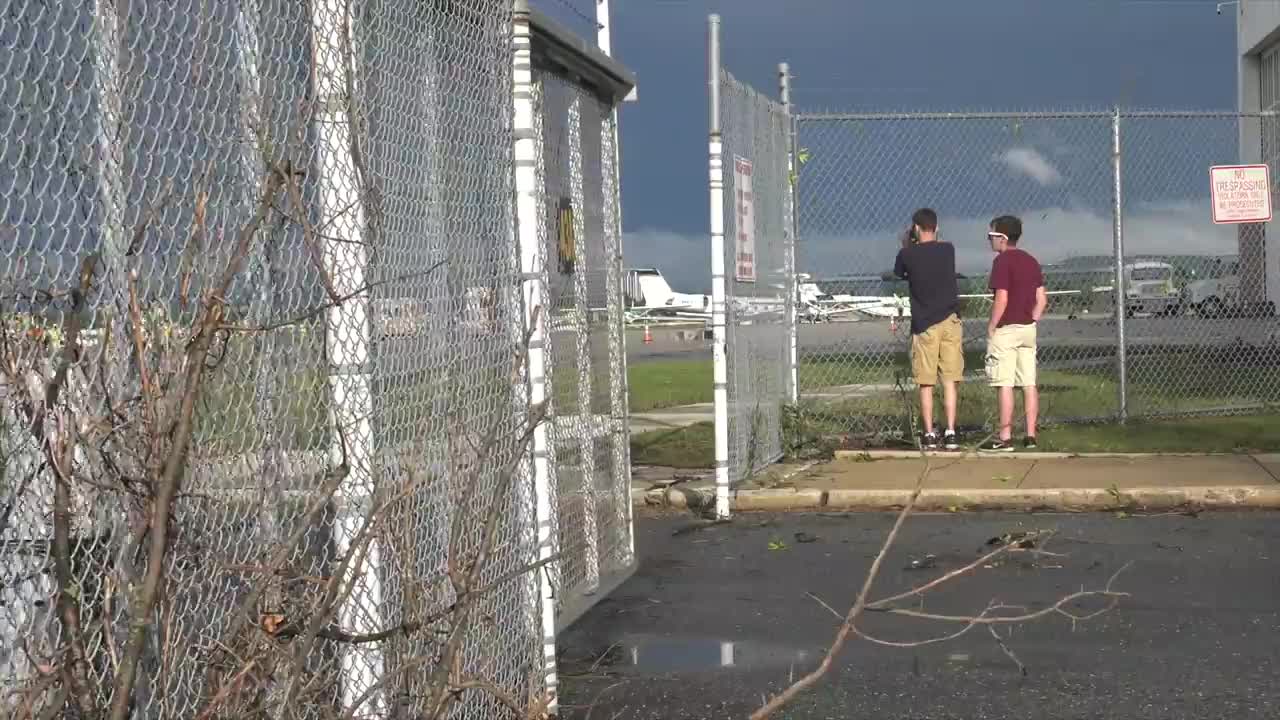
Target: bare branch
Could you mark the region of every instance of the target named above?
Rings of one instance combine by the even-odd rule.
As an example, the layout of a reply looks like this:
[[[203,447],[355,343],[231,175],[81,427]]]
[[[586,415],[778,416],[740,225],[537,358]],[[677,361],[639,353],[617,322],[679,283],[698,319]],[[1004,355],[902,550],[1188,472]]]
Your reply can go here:
[[[1074,592],[1062,597],[1056,602],[1040,610],[1014,615],[981,615],[977,616],[937,614],[902,608],[876,608],[869,611],[909,617],[940,622],[959,623],[974,625],[990,625],[1021,624],[1053,614],[1062,614],[1077,620],[1087,620],[1102,614],[1113,608],[1120,599],[1131,596],[1126,592],[1116,592],[1108,590]],[[1103,609],[1083,615],[1078,615],[1067,612],[1064,608],[1071,603],[1094,598],[1104,598],[1109,602]],[[1009,609],[1008,606],[994,605],[991,610]]]
[[[771,698],[764,699],[760,708],[751,715],[752,720],[761,720],[770,716],[824,676],[851,634],[878,645],[899,648],[912,648],[954,640],[976,627],[986,625],[1004,653],[1026,674],[1026,669],[995,631],[995,626],[1025,623],[1053,614],[1069,617],[1074,622],[1096,617],[1113,609],[1120,600],[1130,594],[1113,590],[1115,581],[1128,565],[1119,569],[1101,590],[1081,590],[1061,598],[1051,605],[1034,612],[994,602],[977,615],[945,615],[891,606],[895,603],[913,597],[920,598],[956,579],[972,573],[1003,555],[1025,553],[1039,556],[1065,557],[1061,554],[1035,548],[1031,543],[1021,547],[1015,543],[1004,543],[969,563],[913,588],[873,602],[867,600],[869,592],[879,573],[885,557],[896,541],[903,524],[914,508],[929,475],[933,470],[931,458],[921,450],[925,465],[908,500],[901,510],[871,565],[853,605],[843,617],[814,593],[806,594],[842,621],[830,647],[816,669],[797,680],[789,680],[788,686]],[[896,615],[931,621],[961,624],[957,630],[935,637],[913,641],[892,641],[873,636],[858,627],[858,621],[865,611]],[[1080,614],[1070,612],[1067,607],[1073,603],[1094,598],[1107,600],[1105,606],[1093,612]],[[1053,536],[1052,532],[1038,531],[1029,534],[1025,540],[1044,542]],[[1015,609],[1023,611],[1013,615],[1007,612]]]
[[[116,676],[109,717],[113,720],[125,720],[128,714],[139,664],[146,640],[151,631],[151,617],[165,584],[164,568],[169,546],[169,519],[174,498],[179,491],[184,474],[188,449],[192,439],[194,417],[207,357],[216,332],[222,322],[224,308],[223,301],[232,282],[242,269],[256,236],[283,181],[283,172],[270,172],[264,185],[255,216],[240,230],[237,245],[219,280],[207,297],[203,312],[186,352],[186,364],[179,388],[180,398],[176,421],[156,482],[149,515],[149,543],[146,571],[132,610],[132,619],[119,672]]]
[[[927,457],[925,468],[917,480],[916,486],[902,509],[898,514],[894,524],[871,565],[853,605],[845,616],[832,644],[816,669],[805,675],[771,698],[750,716],[752,720],[762,720],[770,716],[824,676],[830,669],[854,629],[857,618],[866,606],[869,593],[878,575],[885,557],[895,542],[902,527],[921,494],[924,481],[930,470],[930,462]]]
[[[297,180],[296,173],[289,176],[286,183],[287,191],[293,206],[297,214],[294,219],[303,227],[304,244],[313,266],[318,273],[325,290],[331,301],[335,305],[340,303],[344,300],[337,290],[330,272],[325,265],[322,251],[314,229],[306,213],[306,207]]]
[[[907,591],[867,604],[868,610],[874,610],[913,596],[921,595],[950,581],[967,574],[987,564],[1001,555],[1021,550],[1006,543],[983,555],[969,564],[951,571],[931,581]],[[1034,533],[1033,537],[1047,537],[1052,533]]]
[[[125,256],[133,256],[141,249],[146,233],[150,226],[157,219],[162,208],[167,204],[168,200],[174,189],[174,183],[172,178],[167,178],[161,192],[148,206],[144,212],[142,218],[135,229],[129,245],[125,252]],[[204,203],[197,203],[197,216],[203,220]]]
[[[1027,674],[1027,668],[1005,643],[993,626],[988,626],[989,632],[1004,654],[1012,660],[1018,667],[1021,675],[1025,677]]]

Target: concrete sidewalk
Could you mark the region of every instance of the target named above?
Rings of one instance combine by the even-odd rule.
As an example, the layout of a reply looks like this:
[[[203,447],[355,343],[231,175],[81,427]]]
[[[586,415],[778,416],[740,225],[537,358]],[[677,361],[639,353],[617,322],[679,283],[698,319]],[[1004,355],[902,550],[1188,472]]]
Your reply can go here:
[[[928,460],[928,472],[916,507],[924,512],[981,509],[1057,510],[1062,511],[1113,510],[1142,511],[1199,508],[1280,508],[1280,455],[1140,456],[1071,456],[1014,454],[994,457],[935,455]],[[732,506],[738,510],[806,510],[810,509],[887,510],[903,506],[927,467],[922,457],[882,457],[860,454],[811,465],[784,465],[771,468],[731,492]],[[683,474],[638,468],[633,480],[633,503],[694,508],[715,500],[714,477],[708,472]]]
[[[630,429],[633,434],[658,430],[670,430],[704,422],[714,422],[714,405],[710,403],[701,403],[631,414],[629,420]]]

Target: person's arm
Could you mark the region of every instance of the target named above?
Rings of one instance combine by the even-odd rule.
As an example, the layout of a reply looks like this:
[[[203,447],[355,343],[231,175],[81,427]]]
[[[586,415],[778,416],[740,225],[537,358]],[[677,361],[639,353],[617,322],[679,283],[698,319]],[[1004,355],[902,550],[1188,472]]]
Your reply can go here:
[[[907,279],[907,269],[904,260],[902,251],[900,250],[896,256],[893,274],[900,279]]]
[[[987,331],[988,337],[993,336],[1008,304],[1008,289],[997,289],[994,294],[994,298],[991,315],[989,322]]]
[[[1009,278],[1006,263],[1001,263],[998,257],[993,263],[990,278],[989,287],[994,292],[993,304],[987,330],[988,337],[993,336],[1008,305]]]
[[[1033,321],[1038,323],[1044,312],[1047,306],[1047,293],[1045,287],[1042,285],[1036,289],[1036,301],[1032,313],[1032,317]]]

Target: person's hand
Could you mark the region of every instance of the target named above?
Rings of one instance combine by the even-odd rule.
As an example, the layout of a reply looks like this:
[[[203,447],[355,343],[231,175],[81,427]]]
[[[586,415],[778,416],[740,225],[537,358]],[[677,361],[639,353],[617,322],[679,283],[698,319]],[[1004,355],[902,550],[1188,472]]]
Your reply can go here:
[[[901,248],[905,249],[911,246],[911,236],[912,228],[910,226],[899,235],[899,240]]]

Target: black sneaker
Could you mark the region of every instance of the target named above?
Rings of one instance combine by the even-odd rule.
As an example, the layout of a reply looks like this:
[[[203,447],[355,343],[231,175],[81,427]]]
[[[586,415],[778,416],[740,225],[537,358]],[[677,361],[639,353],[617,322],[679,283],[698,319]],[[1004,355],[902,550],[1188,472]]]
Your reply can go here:
[[[936,450],[939,446],[937,435],[931,432],[923,434],[922,444],[922,448],[926,450]]]
[[[943,445],[946,450],[951,451],[959,450],[960,446],[955,431],[949,430],[944,433],[944,438]]]
[[[983,452],[997,453],[1014,452],[1014,447],[1010,441],[1006,441],[997,439],[992,439],[985,442],[979,446],[979,450]]]
[[[1038,446],[1037,442],[1036,437],[1032,436],[1026,436],[1023,441],[1023,448],[1026,450],[1035,450]]]

